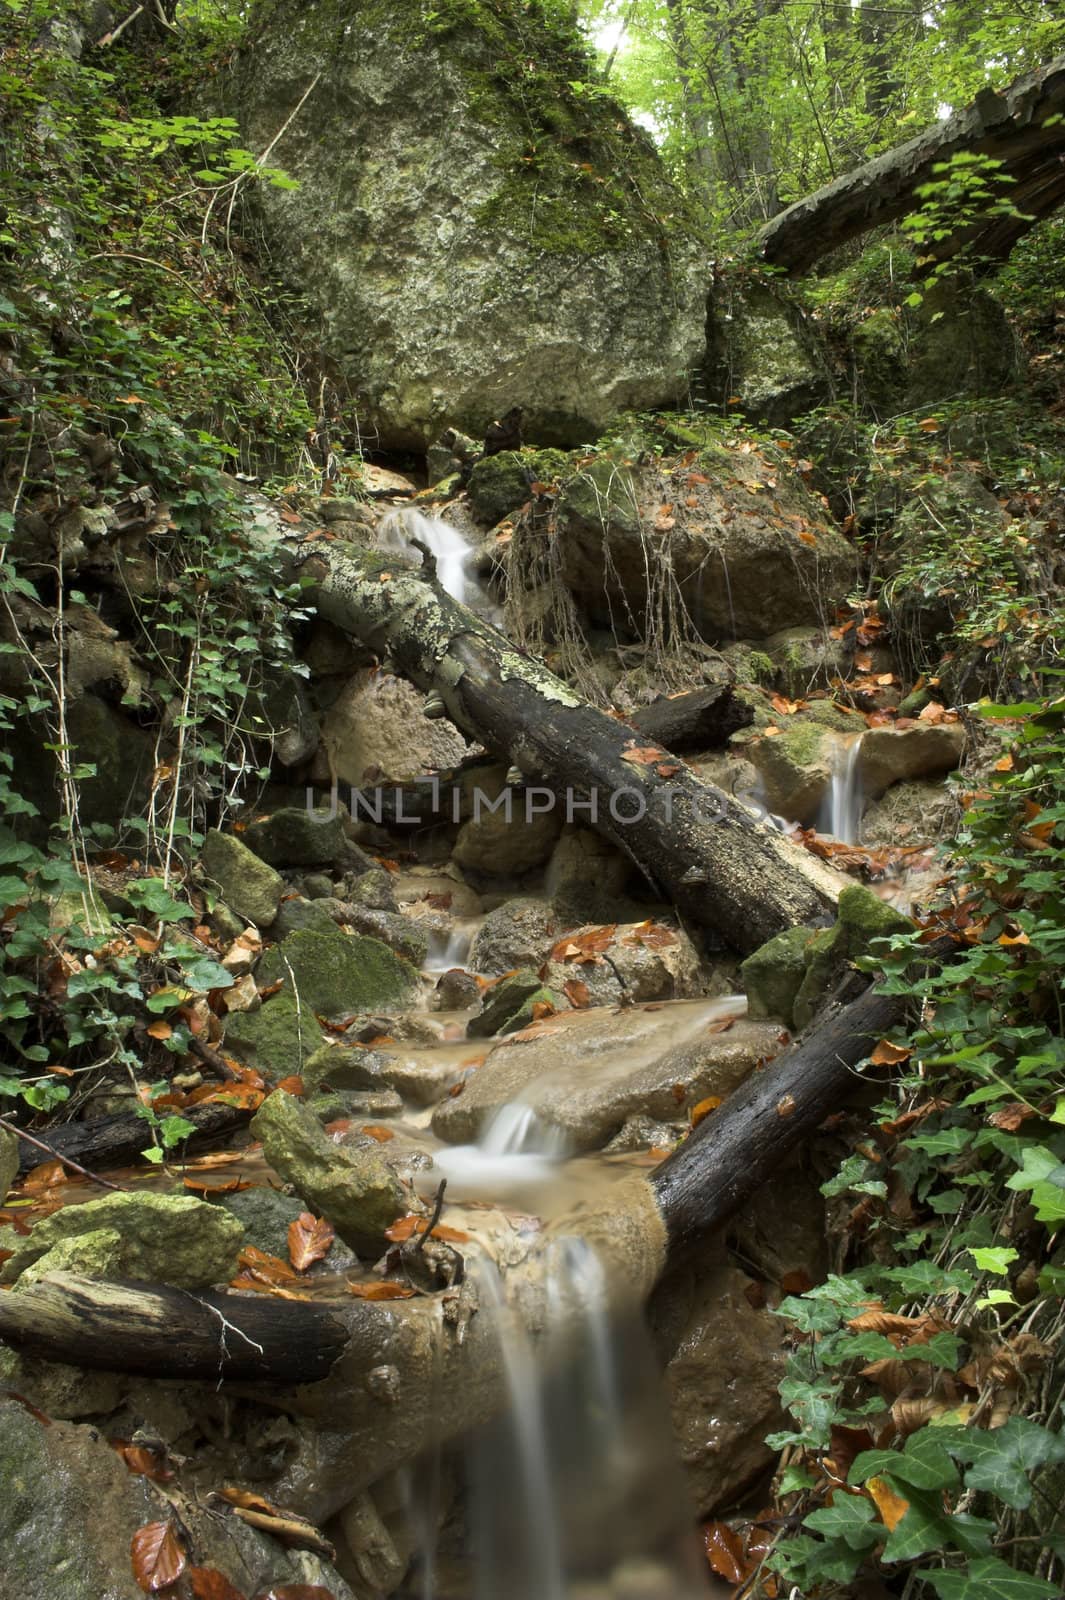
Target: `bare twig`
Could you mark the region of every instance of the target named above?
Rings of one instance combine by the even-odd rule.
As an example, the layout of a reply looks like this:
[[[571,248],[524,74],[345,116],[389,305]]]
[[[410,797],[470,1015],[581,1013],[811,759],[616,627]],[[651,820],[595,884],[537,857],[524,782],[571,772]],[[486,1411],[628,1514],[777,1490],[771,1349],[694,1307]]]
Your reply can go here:
[[[48,1144],[0,1117],[0,1125],[19,1138],[40,1150],[63,1165],[70,1168],[90,1181],[107,1189],[119,1192],[126,1192],[124,1185],[116,1184],[92,1172],[70,1158],[62,1155]]]
[[[416,1242],[412,1246],[412,1253],[422,1252],[429,1237],[439,1221],[443,1206],[447,1180],[442,1179],[437,1189],[434,1201],[434,1205],[430,1220],[427,1226],[419,1235]]]
[[[140,4],[116,27],[102,35],[96,42],[96,48],[104,48],[112,46],[120,37],[127,27],[137,19],[144,11],[144,5]]]

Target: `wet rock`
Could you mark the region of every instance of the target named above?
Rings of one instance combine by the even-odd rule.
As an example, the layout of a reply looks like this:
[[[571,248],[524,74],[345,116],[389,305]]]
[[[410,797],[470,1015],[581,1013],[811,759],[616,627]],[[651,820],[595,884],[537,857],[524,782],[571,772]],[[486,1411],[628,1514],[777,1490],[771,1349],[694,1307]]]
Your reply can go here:
[[[305,1057],[319,1046],[321,1031],[313,1018],[298,1008],[294,996],[281,992],[263,1003],[257,1011],[227,1015],[224,1039],[226,1048],[233,1051],[256,1068],[268,1083],[275,1083],[288,1076],[301,1074]]]
[[[357,671],[322,716],[322,741],[340,783],[358,788],[416,778],[423,773],[448,769],[458,764],[468,752],[468,744],[459,731],[447,719],[426,719],[423,714],[424,696],[400,678],[381,672]]]
[[[260,988],[280,980],[297,995],[305,1014],[330,1016],[349,1015],[354,1012],[401,1010],[412,1001],[419,988],[416,969],[377,939],[345,934],[334,925],[329,931],[313,929],[297,930],[264,954],[256,974]]]
[[[360,423],[389,447],[424,449],[449,422],[478,436],[513,405],[523,407],[529,436],[578,444],[596,436],[619,410],[668,404],[683,395],[704,348],[706,269],[683,227],[684,203],[668,181],[651,143],[608,95],[576,95],[572,86],[586,68],[583,44],[565,17],[547,22],[508,5],[500,13],[476,6],[464,25],[412,31],[362,5],[351,12],[352,34],[338,34],[330,7],[289,0],[269,13],[231,79],[245,144],[261,150],[287,118],[284,160],[300,187],[290,194],[266,188],[258,199],[273,259],[318,313],[322,351],[361,390]],[[314,120],[293,116],[302,87],[325,62]],[[587,157],[587,174],[545,152],[552,143]],[[538,61],[537,86],[512,93],[526,58]],[[339,152],[328,173],[319,159],[323,142]],[[534,175],[525,164],[530,140],[539,151]],[[653,216],[671,215],[668,244]],[[461,271],[442,270],[443,261],[464,263]]]
[[[201,853],[204,872],[230,909],[238,916],[263,928],[271,927],[275,919],[285,886],[280,875],[242,842],[231,835],[212,830],[207,835]]]
[[[472,941],[468,958],[469,969],[486,976],[495,976],[524,967],[538,967],[545,958],[555,937],[558,924],[554,909],[548,901],[515,897],[489,913]]]
[[[560,996],[545,986],[536,972],[531,969],[524,969],[502,978],[485,993],[480,1013],[467,1023],[467,1035],[471,1038],[481,1038],[514,1032],[533,1019],[533,1007],[539,1003],[556,1010],[566,1005]]]
[[[355,881],[343,883],[343,898],[350,903],[364,906],[372,910],[394,912],[399,909],[393,886],[393,876],[384,868],[373,866]]]
[[[808,824],[814,820],[822,800],[830,787],[839,740],[832,732],[814,721],[795,717],[784,719],[779,733],[752,739],[745,748],[745,753],[758,772],[766,805],[771,812],[788,820]]]
[[[963,757],[966,744],[965,730],[960,722],[917,722],[914,726],[900,730],[886,727],[869,729],[862,737],[859,759],[862,782],[867,795],[878,796],[896,782],[929,777],[956,769]]]
[[[556,804],[539,809],[545,793],[519,787],[511,790],[502,767],[486,767],[476,773],[476,790],[485,798],[481,801],[474,800],[473,813],[460,829],[452,854],[452,860],[462,871],[489,878],[515,878],[545,865],[550,858],[562,826],[562,813]],[[498,803],[500,810],[488,809]]]
[[[307,1106],[324,1125],[340,1120],[377,1119],[398,1116],[403,1112],[403,1102],[398,1093],[388,1088],[366,1089],[325,1089],[307,1098]]]
[[[431,1009],[438,1011],[453,1011],[466,1010],[479,1003],[481,996],[481,989],[475,976],[465,969],[456,967],[442,973],[430,1002]]]
[[[17,1176],[20,1166],[18,1137],[7,1128],[0,1128],[0,1205]]]
[[[429,944],[427,932],[411,917],[397,912],[375,910],[353,903],[327,901],[322,903],[330,907],[336,920],[353,929],[355,933],[376,939],[420,969],[427,959]]]
[[[727,1095],[755,1066],[780,1050],[779,1026],[738,1020],[725,1032],[707,1033],[708,1020],[716,1014],[707,1003],[693,1002],[648,1011],[640,1007],[572,1012],[546,1021],[540,1036],[498,1046],[467,1080],[462,1094],[437,1106],[431,1126],[439,1138],[458,1143],[474,1141],[491,1115],[517,1098],[532,1106],[544,1124],[562,1131],[577,1152],[602,1148],[619,1132],[628,1118],[641,1115],[666,1123],[710,1095]]]
[[[679,1454],[699,1517],[734,1503],[775,1462],[776,1454],[764,1442],[766,1434],[782,1426],[783,1414],[777,1388],[784,1375],[784,1324],[767,1310],[752,1309],[745,1292],[751,1281],[721,1256],[711,1266],[704,1257],[696,1269],[674,1270],[662,1281],[650,1304],[651,1326],[671,1354],[664,1370]]]
[[[777,690],[792,698],[800,698],[816,688],[825,688],[837,677],[846,678],[849,668],[849,649],[845,639],[833,639],[826,628],[795,627],[782,630],[765,640],[764,649],[773,662]]]
[[[322,1092],[397,1092],[405,1102],[423,1106],[436,1103],[461,1075],[460,1060],[469,1056],[471,1048],[465,1043],[454,1051],[421,1046],[417,1043],[409,1047],[398,1041],[384,1049],[360,1048],[354,1045],[334,1044],[324,1046],[315,1054],[304,1073],[305,1082]]]
[[[322,1045],[313,1052],[304,1063],[301,1075],[307,1092],[312,1093],[325,1089],[371,1089],[379,1083],[379,1069],[383,1058],[378,1053],[364,1046],[331,1043]]]
[[[262,1183],[252,1187],[220,1198],[218,1204],[238,1220],[244,1230],[244,1244],[250,1245],[284,1260],[288,1260],[288,1228],[305,1209],[304,1203]]]
[[[648,564],[667,562],[695,624],[705,638],[760,640],[785,628],[823,622],[854,581],[854,554],[784,459],[715,443],[700,450],[698,466],[705,483],[689,483],[693,468],[669,457],[633,467],[630,456],[601,456],[563,482],[555,509],[562,578],[594,621],[608,625],[619,607],[628,607],[638,622],[646,621]]]
[[[673,1123],[658,1121],[641,1113],[626,1119],[620,1131],[604,1146],[604,1154],[630,1153],[650,1149],[671,1149],[683,1127],[683,1123],[679,1120]]]
[[[563,993],[567,983],[575,982],[586,988],[592,1005],[604,1005],[624,999],[626,1003],[686,998],[702,993],[705,977],[698,953],[685,933],[650,921],[640,923],[617,925],[607,948],[590,959],[566,959],[564,952],[570,946],[581,952],[582,939],[599,931],[595,927],[579,928],[562,935],[555,947],[560,954],[547,962],[542,982]]]
[[[263,860],[276,867],[292,867],[329,868],[338,873],[360,873],[369,869],[371,863],[361,850],[347,837],[341,812],[334,814],[329,810],[313,811],[298,807],[283,807],[264,817],[258,817],[247,825],[243,838],[248,847]]]
[[[4,1281],[31,1281],[25,1272],[32,1267],[34,1280],[50,1270],[77,1271],[90,1276],[142,1279],[192,1289],[228,1281],[234,1274],[244,1234],[237,1220],[210,1204],[187,1195],[121,1193],[66,1207],[41,1220],[4,1266]]]
[[[310,1110],[284,1091],[277,1091],[267,1098],[251,1123],[252,1133],[263,1141],[265,1160],[315,1209],[331,1221],[340,1237],[361,1254],[375,1255],[381,1249],[385,1229],[408,1208],[404,1189],[381,1155],[379,1148],[352,1150],[335,1145]]]
[[[777,1018],[790,1027],[794,1024],[794,1004],[806,973],[808,947],[814,935],[808,927],[795,927],[783,931],[754,951],[740,966],[741,981],[747,995],[749,1016],[753,1018]]]
[[[765,1280],[780,1287],[784,1293],[794,1293],[797,1278],[804,1277],[810,1284],[823,1282],[829,1268],[825,1205],[818,1177],[807,1162],[808,1156],[793,1156],[729,1221],[727,1235],[730,1247]]]
[[[851,884],[839,896],[836,922],[833,927],[816,933],[806,949],[806,971],[795,997],[793,1009],[794,1025],[801,1030],[810,1023],[821,1004],[847,967],[857,956],[877,953],[870,948],[875,940],[888,938],[896,933],[913,931],[913,923],[862,886]]]
[[[861,825],[861,843],[876,847],[907,847],[936,842],[951,835],[957,823],[960,807],[956,794],[943,784],[926,781],[905,781],[896,783],[877,801],[865,809]]]
[[[468,495],[471,508],[478,521],[492,528],[510,513],[516,511],[530,499],[532,482],[552,483],[569,468],[569,459],[562,451],[525,449],[506,451],[483,457],[474,465],[468,483]]]

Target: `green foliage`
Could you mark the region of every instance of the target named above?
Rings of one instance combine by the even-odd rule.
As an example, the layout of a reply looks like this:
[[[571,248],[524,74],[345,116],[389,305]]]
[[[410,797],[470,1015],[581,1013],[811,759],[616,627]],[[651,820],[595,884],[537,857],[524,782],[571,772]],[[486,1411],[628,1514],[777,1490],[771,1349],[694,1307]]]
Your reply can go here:
[[[947,162],[932,165],[933,179],[915,190],[922,204],[903,219],[901,229],[916,249],[915,267],[928,269],[927,282],[929,286],[967,276],[988,263],[968,249],[965,242],[968,231],[999,216],[1021,217],[1021,213],[1008,197],[1008,186],[1016,181],[1002,169],[1005,163],[976,151],[963,150],[955,152]],[[907,305],[920,305],[924,297],[921,290],[914,289],[907,298]],[[938,253],[948,244],[951,251],[945,260]]]
[[[852,1227],[861,1231],[867,1264],[780,1305],[796,1333],[782,1395],[798,1426],[770,1442],[803,1453],[807,1471],[844,1448],[842,1429],[860,1430],[869,1447],[852,1456],[846,1481],[862,1498],[803,1487],[803,1532],[776,1545],[776,1568],[798,1586],[846,1582],[872,1556],[893,1569],[924,1560],[906,1592],[955,1597],[994,1595],[1024,1600],[1060,1593],[1061,1585],[1029,1570],[1039,1548],[1065,1552],[1058,1481],[1065,1458],[1059,1399],[1025,1416],[1026,1378],[1054,1360],[1061,1284],[1054,1237],[1065,1217],[1065,1058],[1059,979],[1065,960],[1065,699],[985,707],[988,722],[1004,724],[1010,741],[987,788],[974,795],[951,853],[950,872],[926,928],[897,938],[869,969],[882,968],[881,989],[919,1002],[920,1022],[893,1041],[910,1052],[893,1098],[877,1107],[879,1139],[855,1152],[825,1193],[853,1195]],[[950,931],[958,941],[949,960],[925,962],[928,938]],[[880,1368],[908,1375],[909,1388],[875,1381]]]

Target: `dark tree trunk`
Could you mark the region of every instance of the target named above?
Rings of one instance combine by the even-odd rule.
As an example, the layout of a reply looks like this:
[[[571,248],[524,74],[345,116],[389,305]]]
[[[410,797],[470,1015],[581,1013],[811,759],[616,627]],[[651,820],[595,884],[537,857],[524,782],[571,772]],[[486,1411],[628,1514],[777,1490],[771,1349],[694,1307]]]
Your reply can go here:
[[[931,180],[934,166],[963,151],[986,155],[1003,163],[1002,171],[1015,181],[1003,192],[1019,215],[988,216],[932,247],[937,260],[948,259],[964,247],[975,257],[993,261],[1004,259],[1015,244],[1035,223],[1065,204],[1065,55],[1018,79],[1000,94],[985,88],[968,107],[902,145],[857,168],[783,211],[760,234],[762,258],[796,276],[807,271],[821,258],[870,229],[897,221],[917,206],[916,189]]]
[[[125,1113],[87,1123],[73,1122],[56,1126],[35,1137],[48,1147],[47,1151],[20,1139],[20,1169],[26,1170],[54,1158],[69,1159],[92,1171],[103,1171],[137,1162],[145,1148],[152,1144],[147,1121],[133,1113]],[[171,1155],[177,1161],[185,1148],[198,1148],[226,1137],[250,1120],[252,1111],[221,1103],[210,1103],[184,1109],[180,1115],[196,1125],[196,1132]]]

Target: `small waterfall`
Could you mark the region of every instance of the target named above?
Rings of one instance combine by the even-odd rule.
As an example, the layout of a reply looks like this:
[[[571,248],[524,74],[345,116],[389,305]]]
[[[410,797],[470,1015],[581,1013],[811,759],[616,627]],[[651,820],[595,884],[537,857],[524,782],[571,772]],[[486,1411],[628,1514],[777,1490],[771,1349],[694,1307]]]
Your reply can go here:
[[[456,1146],[436,1151],[433,1167],[448,1179],[450,1194],[459,1197],[506,1198],[525,1197],[529,1189],[544,1183],[568,1153],[568,1142],[563,1131],[545,1124],[532,1107],[522,1102],[512,1102],[501,1107],[487,1123],[477,1144]]]
[[[485,596],[468,571],[471,550],[467,542],[455,528],[441,518],[426,515],[409,507],[391,513],[384,517],[378,527],[378,547],[383,551],[409,555],[418,555],[412,544],[413,539],[419,539],[436,557],[438,579],[445,591],[459,603],[475,607]]]
[[[829,793],[822,802],[817,821],[817,829],[842,843],[857,844],[864,801],[861,777],[860,754],[862,739],[860,735],[841,748],[837,748]]]
[[[445,932],[430,929],[428,951],[423,970],[427,973],[437,973],[465,967],[473,937],[473,928],[456,926]]]

